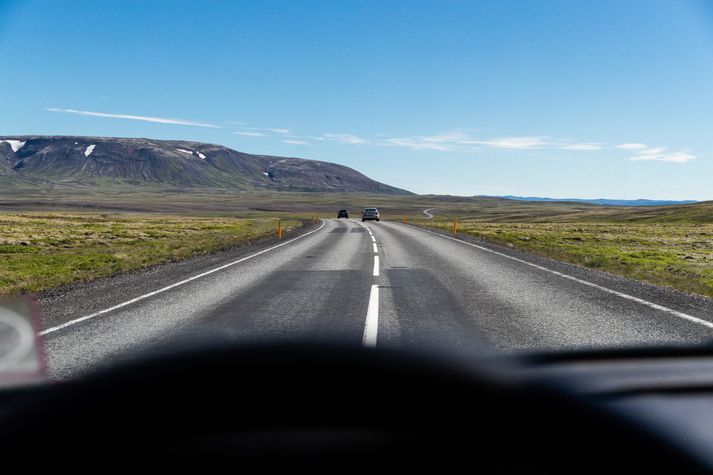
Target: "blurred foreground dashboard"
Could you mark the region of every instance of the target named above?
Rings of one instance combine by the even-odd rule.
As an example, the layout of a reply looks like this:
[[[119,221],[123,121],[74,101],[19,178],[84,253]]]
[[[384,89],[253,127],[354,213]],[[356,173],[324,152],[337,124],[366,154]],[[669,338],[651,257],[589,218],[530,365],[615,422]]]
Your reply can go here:
[[[92,469],[94,460],[110,461],[113,467],[155,466],[164,469],[187,469],[195,464],[209,471],[273,472],[290,470],[318,473],[418,471],[461,472],[464,466],[474,471],[547,471],[551,473],[620,473],[645,470],[655,473],[706,473],[713,470],[713,350],[637,350],[494,358],[474,363],[438,355],[356,347],[278,344],[266,346],[228,346],[179,352],[108,368],[71,381],[31,385],[0,391],[0,438],[5,466]]]

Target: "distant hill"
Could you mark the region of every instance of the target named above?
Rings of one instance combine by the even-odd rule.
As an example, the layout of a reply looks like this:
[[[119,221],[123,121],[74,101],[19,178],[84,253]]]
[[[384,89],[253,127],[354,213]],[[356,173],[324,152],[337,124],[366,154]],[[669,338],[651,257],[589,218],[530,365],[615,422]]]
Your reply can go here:
[[[412,193],[373,180],[349,167],[321,161],[242,153],[223,146],[198,142],[128,138],[53,136],[0,136],[0,186],[11,184],[45,184],[64,187],[81,186],[94,186],[103,187],[112,185],[194,187],[255,191],[361,192],[406,195]]]
[[[697,203],[697,201],[691,200],[674,201],[668,200],[652,200],[644,199],[628,200],[606,199],[558,199],[539,197],[524,197],[507,195],[494,197],[518,201],[537,202],[565,202],[584,203],[605,206],[657,206],[680,205]]]

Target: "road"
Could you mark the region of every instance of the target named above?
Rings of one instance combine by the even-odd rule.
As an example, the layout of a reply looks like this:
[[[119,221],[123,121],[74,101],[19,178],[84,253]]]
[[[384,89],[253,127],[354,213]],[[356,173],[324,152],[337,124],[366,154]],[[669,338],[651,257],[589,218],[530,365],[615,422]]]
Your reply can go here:
[[[400,223],[328,219],[297,237],[251,250],[238,258],[215,261],[209,268],[172,270],[169,276],[136,277],[109,289],[67,297],[72,306],[61,300],[46,303],[44,339],[51,374],[62,379],[103,364],[146,354],[167,352],[183,344],[216,344],[223,341],[332,340],[352,344],[400,346],[462,352],[477,356],[502,351],[544,351],[615,346],[707,342],[713,335],[713,307],[711,301],[569,265],[522,254],[510,249],[462,241]]]

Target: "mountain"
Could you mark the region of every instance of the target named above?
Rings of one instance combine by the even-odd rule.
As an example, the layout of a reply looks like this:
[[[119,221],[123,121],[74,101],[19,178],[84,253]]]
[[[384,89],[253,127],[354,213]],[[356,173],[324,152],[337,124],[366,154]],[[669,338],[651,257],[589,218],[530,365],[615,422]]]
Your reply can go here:
[[[628,200],[606,199],[558,199],[538,197],[523,197],[506,195],[508,196],[500,196],[494,197],[518,201],[537,202],[568,202],[583,203],[607,206],[658,206],[677,205],[698,203],[697,201],[689,200],[676,201],[668,200],[652,200],[644,199]]]
[[[334,192],[362,192],[407,195],[412,193],[373,180],[346,166],[321,161],[242,153],[223,146],[198,142],[128,138],[51,136],[0,136],[0,184],[9,182],[28,183],[43,183],[58,186],[110,186],[115,184],[136,186],[203,187],[243,190]]]

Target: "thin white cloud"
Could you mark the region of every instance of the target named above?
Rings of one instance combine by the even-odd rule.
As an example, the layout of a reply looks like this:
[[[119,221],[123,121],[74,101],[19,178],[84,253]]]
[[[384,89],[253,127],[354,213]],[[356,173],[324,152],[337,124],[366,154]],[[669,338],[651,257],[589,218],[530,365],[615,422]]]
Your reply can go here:
[[[369,142],[367,140],[355,135],[351,134],[340,134],[328,133],[323,135],[324,139],[335,142],[351,144],[365,144]]]
[[[578,143],[576,144],[570,144],[559,147],[563,150],[586,151],[594,151],[603,149],[604,145],[600,143]]]
[[[424,136],[417,136],[389,138],[379,144],[389,146],[397,146],[410,148],[415,151],[429,150],[436,151],[446,151],[450,152],[457,151],[472,151],[477,148],[472,145],[479,143],[469,135],[459,131],[454,131],[446,133]]]
[[[535,136],[511,137],[504,137],[489,139],[479,139],[460,131],[454,131],[446,133],[426,136],[397,137],[385,140],[382,144],[384,145],[408,147],[414,150],[427,150],[459,152],[472,152],[482,145],[494,148],[517,150],[526,150],[540,148],[551,145],[547,137]]]
[[[255,127],[242,127],[243,130],[262,132],[263,133],[268,132],[272,134],[284,135],[288,135],[292,132],[288,129],[284,128],[275,128]]]
[[[524,150],[539,148],[549,145],[546,137],[532,136],[526,136],[522,137],[504,137],[481,141],[473,141],[473,143],[486,145],[494,148]]]
[[[407,137],[387,139],[382,145],[406,147],[416,151],[428,150],[439,151],[454,151],[453,147],[447,144],[440,142],[428,141],[426,137],[420,137]]]
[[[297,145],[309,145],[309,143],[305,141],[301,140],[282,140],[283,143]]]
[[[635,161],[658,161],[674,163],[686,163],[697,159],[697,156],[687,151],[671,151],[666,147],[651,147],[645,144],[632,142],[618,145],[614,148],[633,153],[634,155],[630,156],[628,160]]]
[[[121,119],[141,121],[155,123],[191,126],[213,128],[223,128],[217,125],[201,122],[191,121],[187,120],[155,117],[108,113],[87,111],[70,109],[46,108],[47,111],[75,114],[85,116],[107,118]]]
[[[648,148],[640,151],[635,155],[629,158],[629,160],[636,161],[659,161],[675,163],[685,163],[697,159],[698,157],[690,153],[681,151],[669,151],[663,147],[658,147],[654,148]]]
[[[268,135],[267,134],[260,132],[246,132],[238,131],[232,133],[235,135],[247,136],[252,137],[265,137]]]
[[[640,143],[625,143],[616,146],[617,149],[630,150],[639,150],[648,148],[647,145]]]

